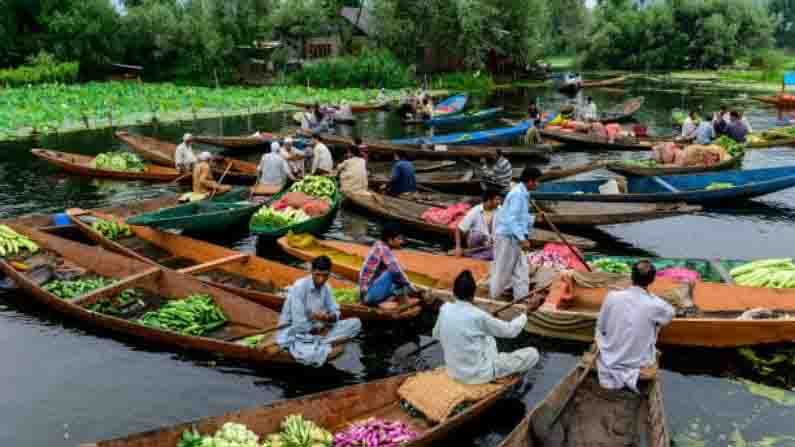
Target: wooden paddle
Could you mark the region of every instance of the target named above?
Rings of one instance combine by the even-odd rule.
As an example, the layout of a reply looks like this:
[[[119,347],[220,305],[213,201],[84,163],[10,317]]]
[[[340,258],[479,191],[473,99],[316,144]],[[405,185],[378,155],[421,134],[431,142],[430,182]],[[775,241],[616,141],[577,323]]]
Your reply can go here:
[[[221,185],[225,177],[231,168],[233,163],[230,161],[227,166],[225,170],[217,183],[219,184],[217,185]],[[214,188],[212,193],[211,194],[208,199],[212,199],[219,189],[215,188]]]
[[[514,300],[492,312],[491,315],[495,317],[504,311],[520,303],[529,299],[550,288],[551,284],[550,284],[532,291],[525,297]],[[430,347],[440,343],[440,340],[435,340],[425,345],[420,347],[407,354],[406,357],[410,357],[416,355]]]
[[[192,175],[192,173],[186,173],[181,175],[169,183],[172,184],[177,184],[186,178]]]
[[[533,207],[534,207],[538,214],[540,214],[544,220],[556,234],[557,236],[566,246],[577,258],[586,268],[588,272],[592,272],[592,269],[580,254],[568,241],[558,229],[555,224],[551,221],[546,213],[539,207],[535,201],[531,197],[530,202]]]

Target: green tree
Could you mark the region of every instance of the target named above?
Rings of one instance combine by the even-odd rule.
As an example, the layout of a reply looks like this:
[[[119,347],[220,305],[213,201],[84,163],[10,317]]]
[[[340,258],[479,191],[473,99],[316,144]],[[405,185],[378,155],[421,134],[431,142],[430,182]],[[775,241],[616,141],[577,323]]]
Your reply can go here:
[[[795,2],[788,0],[769,0],[769,9],[776,19],[777,23],[775,34],[777,45],[781,47],[791,48],[795,48]]]
[[[556,49],[564,52],[568,52],[575,49],[581,45],[587,32],[589,16],[589,13],[584,0],[558,0],[549,2],[550,16],[550,30],[553,36],[557,36],[555,42]]]

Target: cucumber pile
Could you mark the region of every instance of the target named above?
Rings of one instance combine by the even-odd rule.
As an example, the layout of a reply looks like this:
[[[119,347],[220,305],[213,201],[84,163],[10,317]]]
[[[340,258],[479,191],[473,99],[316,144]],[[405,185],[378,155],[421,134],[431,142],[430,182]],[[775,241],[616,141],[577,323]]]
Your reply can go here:
[[[622,274],[631,274],[631,268],[627,263],[616,260],[609,258],[600,258],[590,263],[591,267],[596,270],[609,273]]]
[[[736,284],[744,286],[755,287],[778,288],[795,288],[795,264],[791,258],[785,258],[781,259],[773,259],[754,261],[732,269],[730,273]]]
[[[328,177],[322,176],[308,176],[291,186],[290,191],[297,191],[318,198],[323,198],[332,199],[336,192],[336,186],[334,181]]]
[[[145,313],[138,321],[142,325],[155,328],[167,330],[185,335],[201,336],[211,332],[223,326],[227,320],[224,314],[215,303],[211,296],[204,294],[193,294],[181,300],[169,301],[157,310]]]
[[[101,219],[97,219],[91,226],[93,230],[99,233],[106,238],[114,241],[122,237],[131,237],[133,234],[128,224]]]
[[[71,280],[53,280],[44,285],[43,289],[65,300],[71,300],[77,298],[97,289],[113,284],[114,280],[101,277],[92,278]]]
[[[0,225],[0,256],[6,257],[19,254],[21,250],[26,249],[32,253],[36,253],[39,249],[38,245],[29,239],[21,235],[5,225]]]

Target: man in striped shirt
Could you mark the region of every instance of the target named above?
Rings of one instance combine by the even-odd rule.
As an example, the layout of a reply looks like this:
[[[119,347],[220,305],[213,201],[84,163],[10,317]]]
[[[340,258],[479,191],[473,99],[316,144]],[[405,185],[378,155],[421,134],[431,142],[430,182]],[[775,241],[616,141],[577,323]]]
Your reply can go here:
[[[371,306],[376,306],[389,310],[398,308],[401,304],[416,304],[418,300],[410,297],[406,303],[403,298],[415,292],[407,276],[392,251],[400,248],[403,242],[399,226],[393,222],[387,222],[382,229],[381,240],[375,242],[364,262],[359,275],[359,283],[361,298],[364,304]]]
[[[481,173],[483,179],[481,185],[484,190],[489,189],[495,189],[505,196],[510,190],[513,173],[513,169],[511,163],[504,154],[503,151],[498,149],[493,157],[495,161],[490,167],[484,163],[483,169]]]

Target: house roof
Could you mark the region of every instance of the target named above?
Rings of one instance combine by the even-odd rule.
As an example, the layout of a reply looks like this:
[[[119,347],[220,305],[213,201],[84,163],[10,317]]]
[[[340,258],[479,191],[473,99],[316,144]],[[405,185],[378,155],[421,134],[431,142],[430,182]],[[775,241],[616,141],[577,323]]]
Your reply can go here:
[[[366,8],[343,7],[340,13],[340,15],[350,22],[355,27],[362,31],[366,35],[371,37],[376,34],[374,17],[370,13],[370,11]]]

